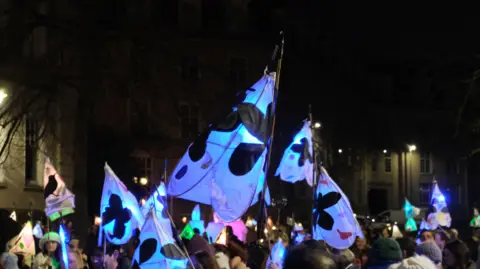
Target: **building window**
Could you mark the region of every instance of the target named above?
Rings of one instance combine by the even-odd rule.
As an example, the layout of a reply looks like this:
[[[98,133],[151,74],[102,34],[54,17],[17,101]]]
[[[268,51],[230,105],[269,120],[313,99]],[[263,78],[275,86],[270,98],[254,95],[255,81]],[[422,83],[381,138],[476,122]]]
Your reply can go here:
[[[246,59],[242,58],[231,58],[229,64],[229,74],[231,82],[235,84],[236,85],[244,85],[246,81],[247,67]]]
[[[181,105],[180,106],[180,113],[181,133],[181,137],[185,139],[188,139],[194,137],[198,135],[199,121],[199,109],[197,105],[193,105],[183,104]]]
[[[431,157],[430,153],[426,152],[420,154],[420,172],[425,174],[427,173],[431,173]]]
[[[35,120],[31,116],[27,116],[25,123],[25,180],[27,185],[36,183],[36,172],[37,164],[36,160],[37,146],[37,124]]]
[[[182,61],[181,72],[181,76],[183,80],[195,81],[199,79],[199,75],[198,58],[196,57],[185,57]]]
[[[135,177],[140,178],[144,177],[150,179],[152,175],[152,161],[150,157],[134,157],[133,159],[135,171]]]
[[[376,154],[372,157],[372,161],[370,162],[372,162],[371,166],[372,168],[372,172],[376,172],[377,170],[378,160],[378,156]]]
[[[130,126],[132,134],[141,135],[150,134],[150,102],[146,101],[138,101],[130,99]]]
[[[390,153],[386,153],[384,156],[384,164],[385,172],[391,172],[392,170],[392,162],[391,155]]]
[[[430,203],[431,195],[431,184],[429,183],[420,183],[420,204],[428,204]]]

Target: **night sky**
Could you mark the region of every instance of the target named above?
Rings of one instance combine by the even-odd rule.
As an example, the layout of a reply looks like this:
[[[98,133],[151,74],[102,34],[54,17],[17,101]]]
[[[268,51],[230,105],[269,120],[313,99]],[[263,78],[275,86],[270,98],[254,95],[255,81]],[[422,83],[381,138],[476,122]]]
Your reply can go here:
[[[475,13],[476,7],[454,3],[450,5],[423,5],[403,3],[397,5],[390,2],[381,4],[360,2],[347,4],[313,3],[319,1],[289,1],[293,3],[277,3],[283,12],[271,8],[269,22],[263,24],[272,35],[282,28],[286,35],[285,55],[279,97],[279,129],[285,136],[308,113],[308,104],[312,104],[315,118],[325,123],[324,132],[335,133],[338,143],[355,144],[376,141],[389,147],[414,139],[423,139],[409,130],[432,129],[424,123],[438,125],[434,118],[443,117],[444,130],[451,136],[455,132],[454,119],[463,100],[468,84],[464,82],[471,77],[473,72],[479,65],[480,39],[476,33],[480,20]],[[410,110],[414,116],[392,111]],[[365,130],[371,130],[380,136],[365,134]],[[417,117],[414,110],[421,110],[422,116]]]

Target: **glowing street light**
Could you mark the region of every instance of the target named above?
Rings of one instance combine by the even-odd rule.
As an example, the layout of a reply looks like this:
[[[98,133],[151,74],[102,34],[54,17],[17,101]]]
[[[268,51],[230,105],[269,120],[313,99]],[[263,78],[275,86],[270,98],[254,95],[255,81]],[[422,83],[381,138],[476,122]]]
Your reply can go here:
[[[3,101],[8,97],[8,94],[6,93],[4,88],[0,88],[0,104],[4,102]]]
[[[387,152],[386,148],[385,150],[384,148],[383,153],[386,154]]]
[[[408,149],[410,153],[411,152],[416,151],[417,148],[416,145],[408,145]]]
[[[148,178],[144,177],[143,177],[141,179],[140,177],[139,183],[144,186],[148,184]]]
[[[187,217],[183,217],[182,220],[183,223],[187,223]]]
[[[342,149],[338,149],[338,153],[342,154],[341,153],[344,151]]]
[[[314,129],[320,129],[322,125],[321,124],[320,122],[315,122],[313,126]]]

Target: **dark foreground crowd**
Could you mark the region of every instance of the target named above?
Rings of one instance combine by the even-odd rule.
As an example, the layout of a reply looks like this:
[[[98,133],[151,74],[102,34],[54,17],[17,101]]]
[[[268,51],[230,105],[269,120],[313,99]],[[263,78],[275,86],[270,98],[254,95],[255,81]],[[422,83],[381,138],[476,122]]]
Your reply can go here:
[[[269,239],[260,242],[247,234],[247,243],[242,242],[234,234],[230,226],[226,230],[227,238],[225,244],[209,244],[207,238],[195,229],[195,235],[189,240],[183,239],[178,243],[191,257],[188,268],[209,269],[328,269],[347,268],[351,269],[370,268],[451,268],[468,269],[479,268],[478,250],[480,245],[480,229],[474,231],[473,236],[464,241],[459,239],[458,232],[454,229],[448,230],[426,231],[421,232],[419,238],[405,234],[402,238],[393,239],[387,228],[372,232],[364,230],[365,238],[357,238],[355,243],[350,249],[344,250],[333,249],[322,241],[312,240],[310,236],[302,232],[301,240],[297,240],[299,233],[293,233],[291,239],[282,227],[269,233]],[[73,230],[69,230],[68,257],[69,269],[84,269],[88,268],[97,269],[138,269],[132,267],[132,260],[134,251],[140,242],[137,236],[133,237],[128,244],[120,246],[109,245],[104,256],[104,249],[96,247],[97,239],[96,227],[92,227],[89,237],[85,240],[83,249],[79,248],[79,239],[75,237]],[[37,250],[37,255],[33,257],[9,253],[11,242],[6,246],[0,261],[0,269],[64,269],[61,261],[60,238],[56,232],[46,232],[44,236],[36,242]],[[285,248],[284,254],[278,260],[270,250],[280,237]],[[249,231],[250,235],[256,233]]]

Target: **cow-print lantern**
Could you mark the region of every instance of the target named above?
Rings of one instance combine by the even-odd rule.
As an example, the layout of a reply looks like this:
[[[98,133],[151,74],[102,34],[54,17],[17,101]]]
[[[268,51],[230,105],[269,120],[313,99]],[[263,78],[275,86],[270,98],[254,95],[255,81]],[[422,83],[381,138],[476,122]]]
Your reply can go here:
[[[172,174],[173,175],[168,187],[170,195],[179,196],[194,189],[199,182],[212,175],[222,181],[234,180],[238,183],[236,187],[242,193],[241,197],[234,198],[229,195],[227,199],[238,199],[237,204],[224,207],[228,208],[237,207],[240,211],[249,206],[255,194],[255,186],[251,181],[260,179],[261,170],[251,173],[262,158],[266,150],[266,145],[270,136],[272,117],[270,117],[273,100],[273,80],[271,76],[265,76],[250,89],[240,92],[237,96],[237,101],[235,107],[227,113],[223,114],[223,119],[212,124],[192,143]],[[220,186],[224,191],[230,195],[232,190],[227,190],[228,187]],[[229,216],[232,218],[240,216]]]
[[[330,214],[325,211],[326,209],[335,205],[341,198],[341,194],[337,192],[330,192],[325,195],[319,192],[315,203],[315,207],[314,216],[316,221],[319,226],[325,230],[331,231],[333,227],[334,223],[334,218]]]
[[[124,237],[126,230],[126,225],[130,220],[132,215],[131,211],[127,208],[123,208],[122,200],[119,196],[115,194],[111,194],[109,198],[109,205],[105,209],[104,213],[102,215],[102,222],[105,225],[115,220],[115,223],[113,229],[113,234],[110,234],[110,236],[113,240],[115,238],[120,239]]]
[[[158,202],[162,205],[163,205],[163,208],[161,213],[161,217],[165,219],[168,219],[168,210],[166,200],[167,202],[166,196],[161,196],[159,194],[156,198]]]
[[[313,162],[313,159],[309,151],[309,143],[308,139],[304,137],[300,140],[300,144],[293,144],[291,148],[293,152],[301,154],[298,160],[298,166],[301,167],[304,165],[307,160],[311,163]]]
[[[141,243],[138,250],[138,260],[134,258],[132,269],[140,269],[142,265],[146,263],[156,255],[162,255],[165,259],[164,263],[168,263],[170,259],[171,260],[181,260],[185,259],[184,254],[180,251],[176,245],[172,244],[167,244],[161,247],[159,252],[157,252],[158,246],[161,244],[154,238],[148,238]],[[163,268],[159,266],[158,268]]]

